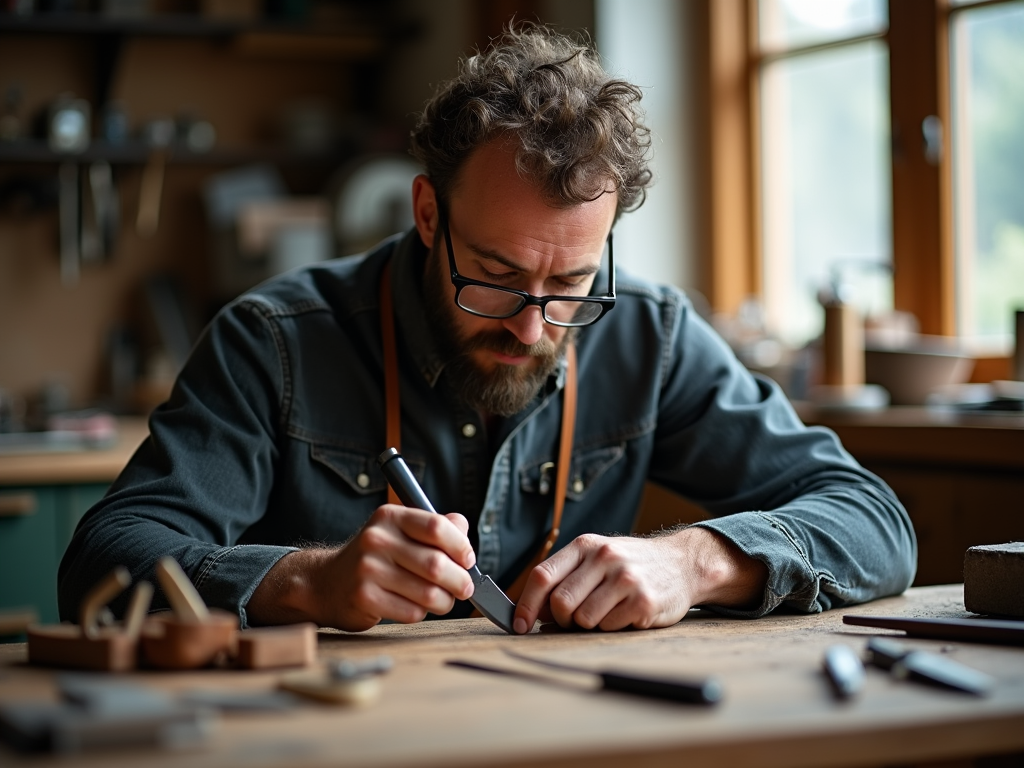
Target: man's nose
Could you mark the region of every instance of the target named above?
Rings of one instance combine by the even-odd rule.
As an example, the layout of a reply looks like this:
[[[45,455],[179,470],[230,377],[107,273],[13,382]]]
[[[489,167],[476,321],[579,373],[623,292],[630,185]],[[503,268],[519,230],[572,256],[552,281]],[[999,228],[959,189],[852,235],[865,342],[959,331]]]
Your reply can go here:
[[[545,323],[541,308],[537,306],[529,306],[517,314],[502,321],[506,329],[515,335],[520,342],[526,345],[532,345],[538,342],[543,337]]]

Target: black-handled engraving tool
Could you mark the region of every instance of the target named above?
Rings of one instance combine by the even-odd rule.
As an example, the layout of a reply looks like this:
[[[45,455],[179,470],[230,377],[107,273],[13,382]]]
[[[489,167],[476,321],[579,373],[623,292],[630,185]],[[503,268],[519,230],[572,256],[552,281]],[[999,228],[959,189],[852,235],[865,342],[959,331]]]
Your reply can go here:
[[[514,658],[551,668],[571,672],[595,675],[599,678],[603,689],[643,696],[691,703],[708,704],[717,704],[721,699],[724,692],[720,683],[715,677],[701,678],[685,678],[665,675],[653,676],[645,674],[604,669],[593,669],[534,657],[515,652],[506,648],[505,653]]]
[[[490,577],[482,573],[475,563],[468,571],[474,584],[474,592],[469,600],[479,612],[493,623],[508,633],[513,634],[513,622],[515,605],[494,582]],[[399,452],[394,448],[389,448],[378,457],[378,463],[385,477],[405,506],[437,513],[427,497]]]

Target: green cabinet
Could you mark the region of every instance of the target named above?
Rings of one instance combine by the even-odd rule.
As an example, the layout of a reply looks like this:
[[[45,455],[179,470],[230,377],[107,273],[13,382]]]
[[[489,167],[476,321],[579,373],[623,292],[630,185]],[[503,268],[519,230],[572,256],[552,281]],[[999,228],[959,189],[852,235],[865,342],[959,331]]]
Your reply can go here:
[[[0,486],[0,611],[23,608],[34,608],[42,623],[57,623],[57,572],[60,561],[78,522],[88,509],[102,497],[108,487],[107,483],[31,486]]]

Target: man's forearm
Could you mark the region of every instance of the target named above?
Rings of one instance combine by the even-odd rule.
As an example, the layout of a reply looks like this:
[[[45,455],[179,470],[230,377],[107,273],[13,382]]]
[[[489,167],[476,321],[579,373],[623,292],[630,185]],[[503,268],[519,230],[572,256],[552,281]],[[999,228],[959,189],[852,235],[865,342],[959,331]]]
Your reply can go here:
[[[246,606],[246,612],[250,623],[254,625],[275,625],[309,621],[322,624],[322,617],[318,615],[322,602],[317,595],[315,574],[320,570],[335,550],[324,548],[315,548],[296,551],[282,557],[269,571],[254,591]]]
[[[764,562],[746,555],[726,537],[717,532],[702,527],[688,527],[670,534],[667,538],[674,539],[684,577],[690,581],[691,605],[714,605],[733,608],[756,608],[762,601],[768,577],[768,568]]]

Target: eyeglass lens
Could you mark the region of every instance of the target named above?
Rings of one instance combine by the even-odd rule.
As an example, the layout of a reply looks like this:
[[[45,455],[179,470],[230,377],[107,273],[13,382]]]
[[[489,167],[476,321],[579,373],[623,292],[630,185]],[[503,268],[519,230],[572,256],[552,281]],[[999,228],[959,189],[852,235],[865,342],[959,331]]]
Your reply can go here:
[[[458,302],[463,309],[480,315],[498,318],[511,317],[525,305],[525,299],[518,295],[497,289],[475,285],[467,285],[460,292]],[[603,311],[600,302],[550,300],[544,306],[544,317],[549,322],[564,325],[586,325],[595,320]]]

